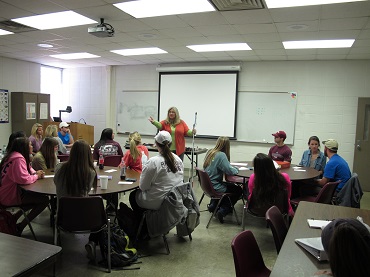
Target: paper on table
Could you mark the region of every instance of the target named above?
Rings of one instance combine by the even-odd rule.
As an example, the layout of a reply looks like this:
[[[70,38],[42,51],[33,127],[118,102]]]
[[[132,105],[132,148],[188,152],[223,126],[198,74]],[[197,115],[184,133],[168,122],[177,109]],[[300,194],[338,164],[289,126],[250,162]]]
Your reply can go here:
[[[44,178],[53,178],[55,176],[53,175],[44,175]]]
[[[237,169],[242,170],[251,170],[249,168],[245,167],[240,167]]]
[[[107,173],[109,173],[117,171],[116,169],[110,169],[105,171]]]
[[[231,162],[230,164],[233,166],[247,167],[248,163],[243,163]]]
[[[309,238],[295,239],[295,242],[301,246],[310,253],[317,259],[320,261],[324,261],[328,260],[327,254],[326,253],[324,249],[321,241],[321,237],[312,237],[314,238]]]
[[[307,171],[306,170],[302,169],[294,169],[294,171],[303,172]]]
[[[133,184],[133,182],[123,181],[119,181],[118,184],[127,184],[128,185]]]
[[[319,220],[311,219],[307,219],[308,224],[310,228],[319,228],[323,229],[326,225],[330,223],[332,221],[326,220]]]

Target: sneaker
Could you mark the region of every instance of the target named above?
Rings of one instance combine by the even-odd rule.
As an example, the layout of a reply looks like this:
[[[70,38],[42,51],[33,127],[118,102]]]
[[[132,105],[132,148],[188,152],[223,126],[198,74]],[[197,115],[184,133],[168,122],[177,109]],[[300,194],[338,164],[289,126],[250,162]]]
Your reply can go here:
[[[224,222],[224,216],[221,210],[219,210],[216,215],[220,223],[223,224]]]
[[[95,242],[91,241],[89,241],[85,246],[85,248],[87,252],[87,258],[91,261],[95,261],[96,259],[96,246]]]

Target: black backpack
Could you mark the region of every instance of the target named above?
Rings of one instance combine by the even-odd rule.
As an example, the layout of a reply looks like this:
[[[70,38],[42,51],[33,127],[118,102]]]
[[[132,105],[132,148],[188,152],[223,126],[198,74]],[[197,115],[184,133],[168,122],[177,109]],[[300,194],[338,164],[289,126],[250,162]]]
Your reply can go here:
[[[139,223],[133,210],[124,203],[120,201],[119,208],[116,214],[119,226],[121,227],[124,232],[128,235],[132,242],[136,239],[136,234],[138,229]]]
[[[129,248],[129,238],[118,225],[113,223],[111,226],[111,263],[112,267],[125,267],[130,265],[137,261],[138,257],[136,248]],[[107,230],[103,230],[100,242],[100,247],[103,260],[106,264],[107,259],[108,249],[108,235]]]
[[[1,209],[0,212],[0,232],[12,235],[17,235],[16,222],[15,217],[8,211]]]

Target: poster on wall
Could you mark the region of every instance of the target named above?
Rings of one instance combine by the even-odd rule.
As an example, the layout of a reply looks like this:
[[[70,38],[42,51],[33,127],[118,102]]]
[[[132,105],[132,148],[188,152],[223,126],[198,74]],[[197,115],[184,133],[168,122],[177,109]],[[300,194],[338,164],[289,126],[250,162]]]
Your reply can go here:
[[[40,103],[40,106],[39,119],[48,119],[48,103]]]
[[[0,123],[9,123],[9,94],[8,90],[2,89],[0,89]]]
[[[36,119],[36,103],[26,103],[26,120],[29,120]]]

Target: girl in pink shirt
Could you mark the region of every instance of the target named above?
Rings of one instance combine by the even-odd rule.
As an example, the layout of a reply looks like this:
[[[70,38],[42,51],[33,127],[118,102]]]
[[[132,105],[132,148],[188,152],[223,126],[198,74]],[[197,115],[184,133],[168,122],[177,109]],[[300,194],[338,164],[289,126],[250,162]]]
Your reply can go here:
[[[0,204],[6,206],[18,205],[27,210],[32,209],[28,215],[28,219],[31,221],[43,211],[47,206],[49,202],[49,198],[47,196],[40,194],[23,190],[19,185],[26,185],[34,183],[35,181],[44,177],[44,172],[41,170],[35,172],[30,165],[30,154],[32,151],[32,145],[27,137],[21,137],[14,140],[9,150],[0,163],[0,171],[1,175],[0,182]],[[17,230],[20,234],[27,224],[26,218],[23,221],[17,224]],[[16,219],[18,220],[22,213],[18,211],[15,215]]]

